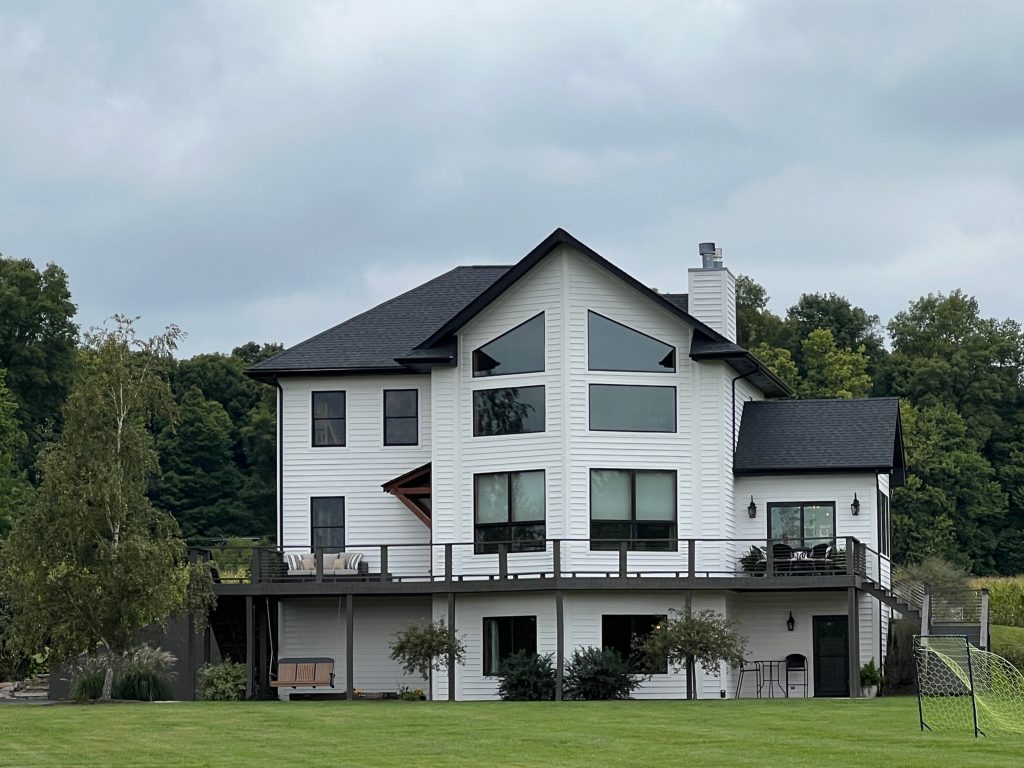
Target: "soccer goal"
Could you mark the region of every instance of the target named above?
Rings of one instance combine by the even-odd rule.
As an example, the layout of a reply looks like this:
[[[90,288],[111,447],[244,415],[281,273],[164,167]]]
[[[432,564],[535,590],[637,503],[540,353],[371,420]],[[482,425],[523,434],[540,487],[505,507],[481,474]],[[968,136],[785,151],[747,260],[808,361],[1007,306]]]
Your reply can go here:
[[[1006,659],[973,646],[964,635],[918,635],[914,642],[920,723],[921,729],[952,731],[973,731],[976,736],[1004,732],[1024,734],[1024,676]]]

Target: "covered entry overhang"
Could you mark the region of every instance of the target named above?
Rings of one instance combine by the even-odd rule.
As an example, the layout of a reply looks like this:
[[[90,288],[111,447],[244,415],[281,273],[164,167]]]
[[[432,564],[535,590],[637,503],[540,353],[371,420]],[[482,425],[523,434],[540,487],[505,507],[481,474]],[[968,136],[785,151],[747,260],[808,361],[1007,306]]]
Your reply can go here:
[[[431,464],[427,463],[383,484],[383,491],[394,496],[400,501],[422,522],[429,528],[431,527]]]

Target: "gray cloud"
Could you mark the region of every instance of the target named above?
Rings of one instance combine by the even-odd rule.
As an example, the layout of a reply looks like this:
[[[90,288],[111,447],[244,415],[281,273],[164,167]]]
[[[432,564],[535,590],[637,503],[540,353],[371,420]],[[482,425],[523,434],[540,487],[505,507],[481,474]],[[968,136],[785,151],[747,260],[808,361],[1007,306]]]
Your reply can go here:
[[[1024,112],[1021,4],[753,2],[674,3],[378,2],[208,3],[117,2],[4,5],[0,11],[0,252],[66,267],[86,326],[118,311],[143,315],[148,328],[176,321],[191,333],[183,353],[228,349],[249,339],[293,343],[458,263],[512,263],[559,225],[644,280],[665,290],[682,288],[699,240],[714,239],[726,248],[727,264],[765,284],[779,313],[804,291],[837,290],[885,319],[924,293],[961,287],[977,295],[987,315],[1020,317],[1016,292],[1024,243]]]

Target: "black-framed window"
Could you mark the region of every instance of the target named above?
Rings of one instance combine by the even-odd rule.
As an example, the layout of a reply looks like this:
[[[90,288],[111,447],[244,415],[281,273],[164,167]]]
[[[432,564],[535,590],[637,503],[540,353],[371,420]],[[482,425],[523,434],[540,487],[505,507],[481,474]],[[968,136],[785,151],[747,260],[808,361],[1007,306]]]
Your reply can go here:
[[[319,447],[346,446],[346,391],[314,391],[312,395],[312,446]]]
[[[675,372],[675,347],[590,310],[588,316],[588,370],[607,371],[651,372],[657,373]]]
[[[520,651],[530,654],[537,653],[537,621],[536,616],[483,617],[483,675],[488,676],[495,676],[499,674],[501,664],[506,658]]]
[[[890,516],[889,497],[878,487],[877,492],[878,526],[878,545],[880,554],[888,556],[890,553]]]
[[[541,432],[545,431],[545,386],[540,386],[519,387],[479,390],[473,391],[473,436],[489,436]]]
[[[768,535],[770,539],[801,548],[811,548],[818,544],[832,544],[835,539],[835,502],[768,502]]]
[[[473,377],[478,377],[538,372],[545,371],[545,351],[544,314],[540,313],[472,352]]]
[[[668,670],[667,657],[653,669],[638,651],[638,646],[668,617],[664,615],[602,615],[602,648],[615,650],[628,663],[632,672],[639,674],[666,674]]]
[[[589,384],[589,408],[590,430],[599,431],[676,432],[676,388],[672,386],[657,386],[602,384]]]
[[[406,446],[418,444],[418,389],[405,389],[403,390],[384,390],[384,446]]]
[[[590,477],[591,550],[618,550],[621,541],[627,541],[629,550],[676,551],[678,547],[677,538],[677,476],[675,470],[591,469]]]
[[[314,552],[318,549],[337,552],[344,551],[345,545],[345,497],[312,497],[310,501],[311,513],[311,541]]]
[[[498,552],[498,543],[508,543],[510,552],[541,551],[545,549],[546,524],[545,519],[545,473],[542,469],[529,471],[474,474],[474,529],[475,551],[478,555]]]

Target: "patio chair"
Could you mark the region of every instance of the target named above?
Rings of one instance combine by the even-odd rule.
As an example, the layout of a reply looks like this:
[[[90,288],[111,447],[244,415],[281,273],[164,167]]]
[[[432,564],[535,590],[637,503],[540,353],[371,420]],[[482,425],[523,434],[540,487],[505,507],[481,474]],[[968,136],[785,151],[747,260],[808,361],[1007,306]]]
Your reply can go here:
[[[793,549],[790,545],[783,543],[775,543],[772,548],[774,573],[789,573],[792,568]]]
[[[790,654],[786,656],[785,665],[786,693],[787,699],[790,694],[791,676],[799,678],[792,681],[794,685],[802,688],[804,698],[807,697],[808,684],[807,677],[807,661],[805,656],[801,654]]]

